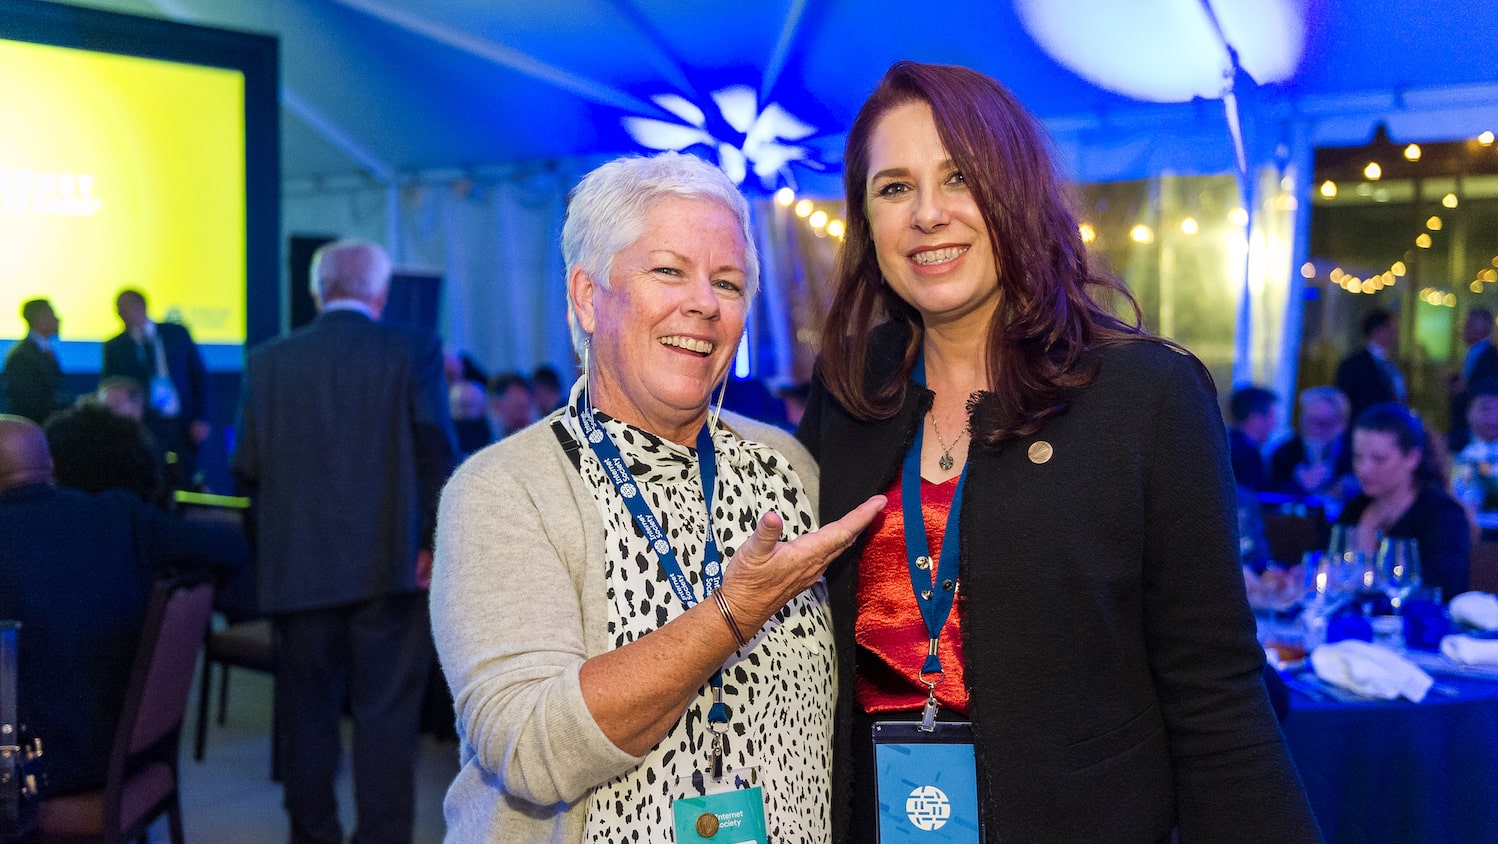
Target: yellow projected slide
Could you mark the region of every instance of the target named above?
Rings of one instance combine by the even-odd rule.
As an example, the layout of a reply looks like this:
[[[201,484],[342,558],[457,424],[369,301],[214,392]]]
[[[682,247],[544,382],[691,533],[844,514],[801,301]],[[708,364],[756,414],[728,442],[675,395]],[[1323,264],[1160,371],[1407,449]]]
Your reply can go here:
[[[0,39],[0,210],[0,338],[25,336],[19,305],[29,298],[49,297],[62,320],[62,340],[105,340],[122,330],[113,305],[118,290],[133,286],[146,294],[154,319],[173,314],[188,325],[200,343],[243,343],[245,335],[245,165],[244,78],[240,72]]]

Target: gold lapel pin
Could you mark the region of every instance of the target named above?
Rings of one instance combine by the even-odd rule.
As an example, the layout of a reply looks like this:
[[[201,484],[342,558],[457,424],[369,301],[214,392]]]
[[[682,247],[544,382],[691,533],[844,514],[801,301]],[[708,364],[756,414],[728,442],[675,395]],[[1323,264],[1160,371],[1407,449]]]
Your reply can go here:
[[[1029,446],[1028,451],[1028,456],[1031,461],[1036,464],[1044,464],[1050,460],[1054,452],[1052,447],[1047,441],[1036,441]]]

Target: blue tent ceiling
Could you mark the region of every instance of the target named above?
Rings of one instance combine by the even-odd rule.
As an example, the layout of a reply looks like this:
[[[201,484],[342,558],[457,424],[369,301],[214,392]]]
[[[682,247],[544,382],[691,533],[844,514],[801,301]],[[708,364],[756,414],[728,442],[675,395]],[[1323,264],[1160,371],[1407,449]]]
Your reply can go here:
[[[1226,169],[1232,161],[1220,103],[1147,104],[1101,89],[1054,61],[1027,35],[1010,1],[957,0],[937,6],[900,0],[757,0],[751,3],[674,0],[94,0],[82,5],[277,35],[282,42],[283,164],[287,178],[314,178],[366,171],[377,176],[640,151],[620,121],[630,114],[681,123],[651,98],[671,94],[686,99],[719,123],[711,93],[739,84],[757,91],[760,108],[773,100],[817,131],[798,142],[833,173],[841,153],[841,131],[888,64],[900,58],[969,65],[1002,79],[1057,132],[1074,165],[1090,177],[1138,175],[1138,168]],[[1290,0],[1306,17],[1305,51],[1293,78],[1258,90],[1252,105],[1267,115],[1309,115],[1319,122],[1312,140],[1346,143],[1369,136],[1375,121],[1389,117],[1393,134],[1468,132],[1488,120],[1498,128],[1498,59],[1490,48],[1498,29],[1498,3],[1482,0]],[[833,181],[799,164],[791,172],[828,190]],[[1110,147],[1111,161],[1087,165],[1092,147]],[[1140,0],[1153,9],[1173,0]],[[1173,147],[1158,142],[1169,136],[1183,141]]]

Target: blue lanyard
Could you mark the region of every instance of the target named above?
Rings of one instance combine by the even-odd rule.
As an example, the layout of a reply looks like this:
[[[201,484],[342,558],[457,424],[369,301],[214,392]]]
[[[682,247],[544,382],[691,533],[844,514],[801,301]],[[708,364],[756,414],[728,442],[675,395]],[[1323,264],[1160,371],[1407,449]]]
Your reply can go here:
[[[923,420],[905,457],[902,472],[902,507],[907,558],[913,591],[928,633],[928,653],[920,674],[940,674],[942,670],[938,650],[939,639],[954,604],[960,566],[960,513],[966,477],[972,461],[965,461],[949,510],[934,584],[930,575],[931,561],[929,544],[921,502],[921,458],[924,424]],[[924,355],[915,366],[913,378],[917,384],[925,385]]]
[[[584,389],[580,394],[580,402],[576,409],[585,437],[632,516],[658,558],[659,563],[679,601],[688,609],[696,605],[699,601],[681,567],[677,555],[657,517],[645,502],[635,481],[618,448],[606,430],[598,423]],[[716,481],[715,451],[708,425],[704,424],[697,438],[698,459],[707,516],[703,572],[704,597],[718,589],[722,582],[721,554],[712,526],[712,501]],[[710,723],[726,724],[729,716],[722,699],[723,680],[720,668],[710,680],[715,699],[707,717]]]

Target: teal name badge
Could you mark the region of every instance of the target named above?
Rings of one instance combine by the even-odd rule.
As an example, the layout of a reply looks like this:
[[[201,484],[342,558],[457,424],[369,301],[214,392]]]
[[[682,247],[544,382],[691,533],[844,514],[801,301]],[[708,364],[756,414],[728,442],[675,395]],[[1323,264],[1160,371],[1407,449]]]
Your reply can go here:
[[[701,796],[677,798],[672,804],[675,831],[677,844],[767,844],[768,840],[762,787],[754,787]]]

